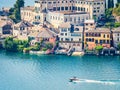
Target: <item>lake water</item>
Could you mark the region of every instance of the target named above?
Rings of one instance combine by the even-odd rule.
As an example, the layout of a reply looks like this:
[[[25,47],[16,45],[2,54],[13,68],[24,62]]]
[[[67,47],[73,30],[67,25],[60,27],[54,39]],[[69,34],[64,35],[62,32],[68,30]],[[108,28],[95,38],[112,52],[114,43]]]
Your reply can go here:
[[[34,55],[30,55],[18,53],[7,53],[3,51],[0,51],[0,90],[120,90],[120,57],[118,56],[107,56],[103,57],[93,56],[80,56],[76,57],[62,56],[56,56],[54,55],[46,56],[41,55],[41,56]],[[73,77],[74,76],[75,76],[81,79],[81,81],[76,83],[73,83],[69,82],[69,78]]]

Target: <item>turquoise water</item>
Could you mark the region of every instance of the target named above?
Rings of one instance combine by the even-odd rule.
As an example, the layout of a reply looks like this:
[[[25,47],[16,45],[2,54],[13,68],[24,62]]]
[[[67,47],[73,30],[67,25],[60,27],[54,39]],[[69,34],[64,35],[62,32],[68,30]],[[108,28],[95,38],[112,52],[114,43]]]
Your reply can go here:
[[[76,57],[60,56],[51,55],[49,56],[43,56],[31,55],[16,53],[7,53],[3,51],[1,51],[0,54],[0,90],[120,90],[120,57],[118,56],[113,57],[105,56],[107,57],[89,56]],[[81,81],[80,82],[74,83],[69,82],[69,78],[75,76],[81,79]]]

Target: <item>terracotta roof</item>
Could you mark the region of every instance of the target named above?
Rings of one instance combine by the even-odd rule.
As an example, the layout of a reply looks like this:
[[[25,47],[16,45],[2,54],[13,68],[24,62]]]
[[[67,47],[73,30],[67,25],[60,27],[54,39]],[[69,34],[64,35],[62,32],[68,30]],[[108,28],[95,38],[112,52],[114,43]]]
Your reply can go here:
[[[22,7],[21,10],[30,10],[34,11],[34,6],[29,6],[25,7]]]
[[[71,26],[70,22],[65,22],[67,23],[62,23],[58,26],[61,28],[67,28],[71,27]]]
[[[120,27],[112,29],[112,32],[115,33],[120,33]]]
[[[6,21],[0,21],[0,27],[4,27],[2,26],[6,25]]]
[[[97,29],[87,30],[84,32],[95,32],[106,33],[110,33],[110,29],[108,28],[95,28]]]
[[[55,36],[54,34],[47,29],[45,28],[41,28],[41,30],[37,36],[38,37],[47,38],[51,38]]]
[[[20,27],[29,27],[34,26],[28,22],[24,21],[22,21],[18,23],[13,26]]]

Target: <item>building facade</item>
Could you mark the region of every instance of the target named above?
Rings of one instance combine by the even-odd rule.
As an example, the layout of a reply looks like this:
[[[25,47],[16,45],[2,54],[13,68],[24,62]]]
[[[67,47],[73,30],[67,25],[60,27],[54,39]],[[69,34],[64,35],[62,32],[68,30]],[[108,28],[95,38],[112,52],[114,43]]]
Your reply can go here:
[[[119,28],[115,28],[112,30],[113,40],[113,46],[117,48],[117,46],[120,42],[120,26]]]
[[[54,25],[55,28],[58,28],[59,27],[61,23],[68,22],[72,23],[70,24],[74,24],[78,25],[82,23],[86,20],[90,19],[89,14],[90,13],[82,12],[61,12],[49,11],[47,15],[47,19],[46,17],[47,22],[52,23],[50,24]]]
[[[83,43],[82,40],[83,42],[83,26],[78,26],[72,25],[68,22],[66,23],[61,24],[59,28],[60,31],[59,36],[59,47],[65,48],[68,49],[72,48],[76,51],[82,51],[82,47]]]
[[[63,20],[67,20],[67,18],[70,22],[71,21],[71,17],[74,17],[75,22],[76,21],[79,17],[77,16],[82,16],[82,17],[87,14],[88,15],[89,13],[89,18],[92,19],[94,18],[97,19],[104,15],[105,11],[105,0],[56,0],[58,1],[54,0],[36,0],[34,6],[35,7],[27,7],[21,8],[21,14],[22,20],[24,20],[43,23],[48,20],[49,23],[51,15],[53,16],[57,16],[55,15],[59,14],[58,16],[62,15],[61,14],[60,12],[64,12],[62,14],[64,18]],[[78,20],[78,21],[82,21],[82,18],[81,18],[79,19]],[[51,11],[50,13],[47,11]],[[64,13],[66,14],[63,14]],[[46,19],[47,17],[47,20]],[[76,20],[75,19],[76,17]]]
[[[86,30],[84,33],[84,48],[87,48],[91,50],[96,49],[94,48],[98,45],[102,45],[104,47],[110,48],[111,44],[111,33],[109,29],[107,28],[97,28],[93,30]]]

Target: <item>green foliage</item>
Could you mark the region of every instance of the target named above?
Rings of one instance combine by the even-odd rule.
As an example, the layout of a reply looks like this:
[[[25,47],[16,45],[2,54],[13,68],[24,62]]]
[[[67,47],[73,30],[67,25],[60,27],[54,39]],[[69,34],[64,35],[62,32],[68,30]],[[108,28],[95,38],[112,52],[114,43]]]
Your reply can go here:
[[[11,51],[15,52],[19,51],[17,52],[22,52],[24,48],[30,47],[29,46],[29,42],[24,40],[24,41],[16,39],[13,39],[13,37],[8,37],[5,39],[4,46],[4,47],[6,51]]]
[[[18,45],[17,51],[18,50],[19,52],[23,52],[24,46],[22,45]]]
[[[114,25],[115,28],[120,27],[120,22],[116,22]]]
[[[10,16],[9,17],[15,22],[19,22],[21,19],[20,12],[20,8],[23,7],[24,7],[24,0],[17,0],[15,4],[14,3],[14,8],[11,8],[10,11]]]
[[[53,44],[52,43],[48,43],[45,45],[45,49],[46,48],[51,50],[53,48]]]
[[[10,51],[17,51],[17,45],[15,41],[14,42],[13,37],[8,37],[5,39],[4,46],[5,50]]]
[[[20,42],[25,46],[23,47],[29,47],[29,42],[26,40]]]
[[[113,14],[117,16],[120,16],[120,4],[118,4],[120,3],[116,4],[116,8],[113,9]]]
[[[100,51],[104,48],[103,47],[102,45],[99,45],[95,47],[95,50]]]
[[[110,21],[111,23],[112,19],[112,13],[113,9],[111,8],[107,9],[106,8],[105,15],[106,21],[109,22]]]
[[[31,48],[25,48],[24,47],[23,52],[28,53],[29,53],[30,49]]]
[[[114,0],[108,0],[108,8],[113,8],[114,6]]]
[[[120,3],[120,0],[117,0],[118,3]]]
[[[120,50],[120,42],[117,46],[118,50]]]
[[[47,51],[47,48],[42,48],[42,51]]]

